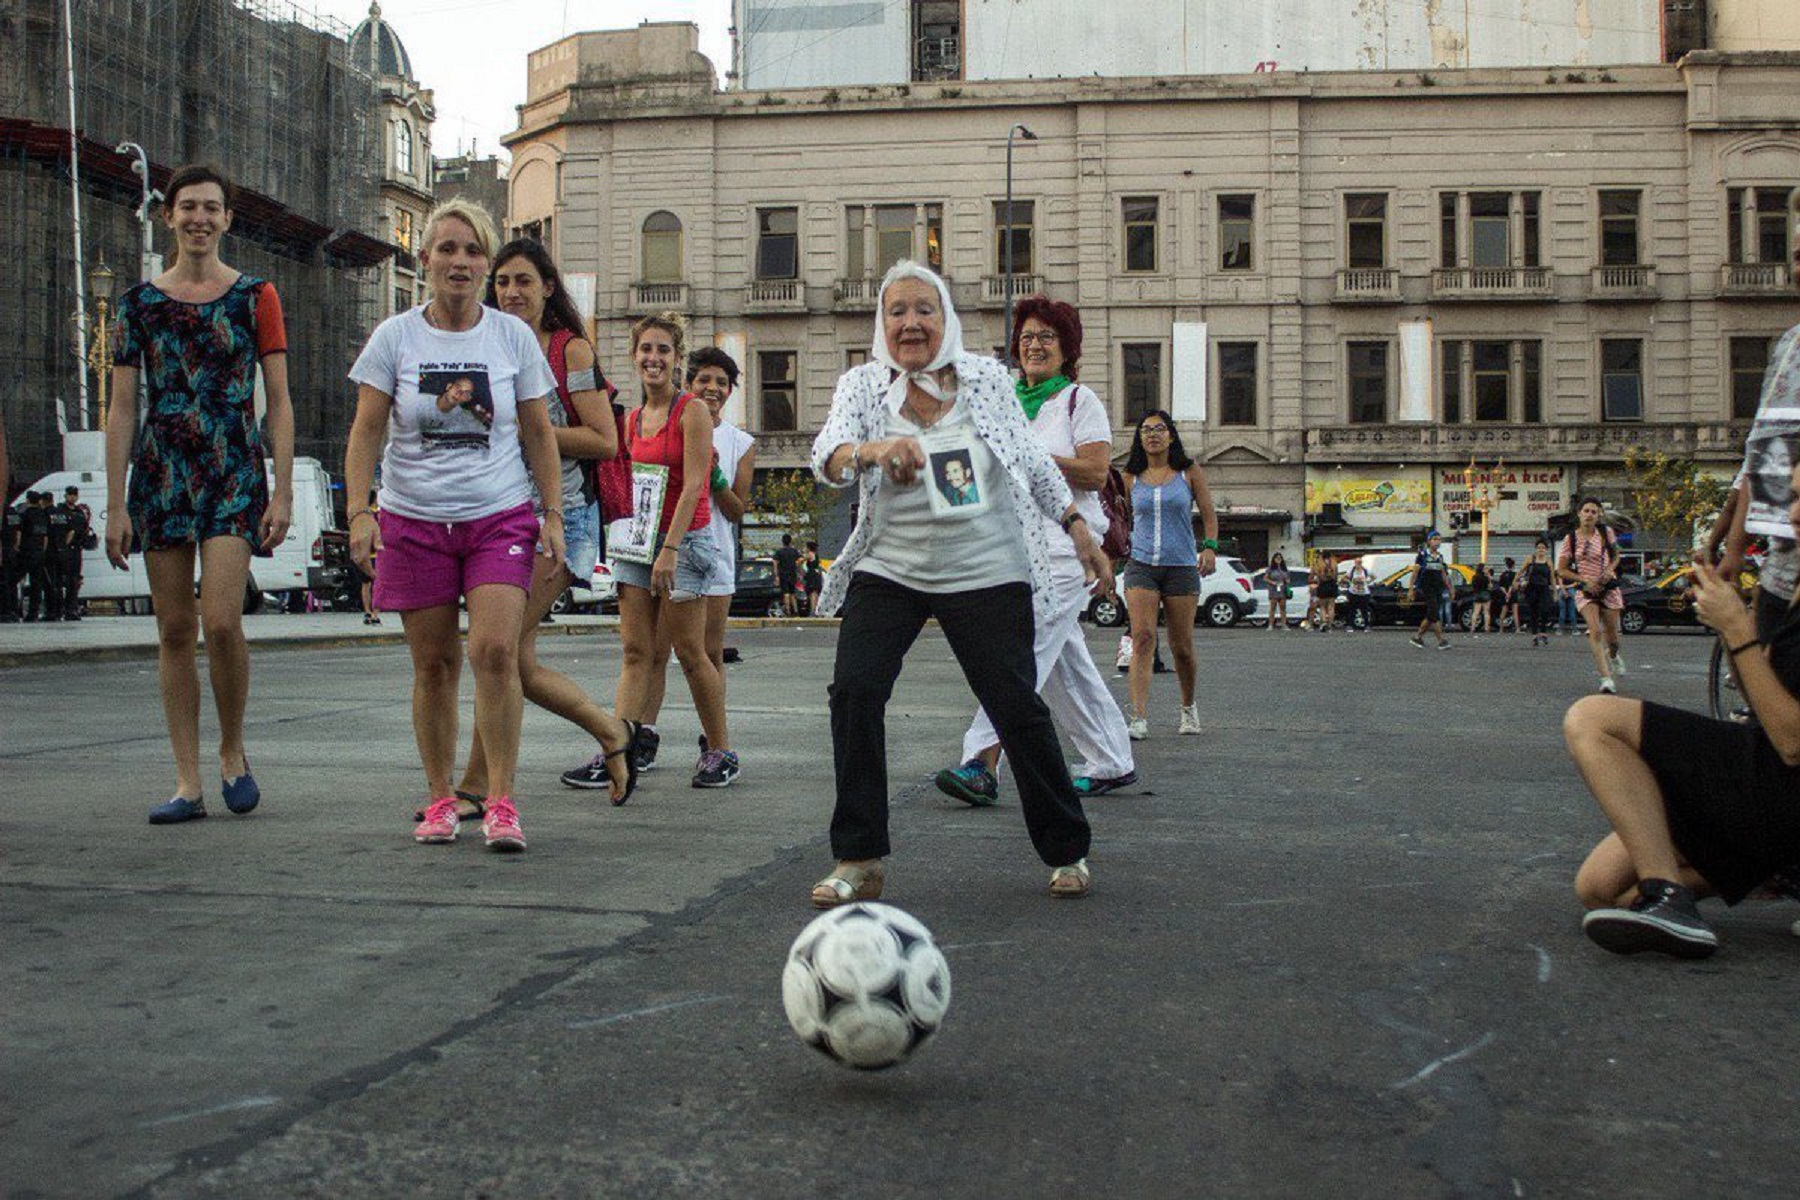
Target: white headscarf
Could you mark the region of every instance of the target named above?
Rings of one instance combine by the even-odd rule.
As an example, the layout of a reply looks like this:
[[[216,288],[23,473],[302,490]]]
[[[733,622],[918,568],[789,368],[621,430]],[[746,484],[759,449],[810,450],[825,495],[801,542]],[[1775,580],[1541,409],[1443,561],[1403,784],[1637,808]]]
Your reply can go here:
[[[953,306],[947,284],[939,275],[917,262],[902,259],[889,269],[880,284],[871,353],[874,360],[899,374],[887,390],[886,397],[890,409],[897,411],[905,399],[908,382],[916,383],[923,391],[941,401],[949,401],[954,394],[954,387],[946,393],[935,378],[937,372],[953,363],[963,351],[960,321]],[[907,371],[897,363],[887,343],[885,333],[885,293],[894,283],[907,277],[929,282],[937,291],[943,316],[943,338],[936,355],[924,369]]]

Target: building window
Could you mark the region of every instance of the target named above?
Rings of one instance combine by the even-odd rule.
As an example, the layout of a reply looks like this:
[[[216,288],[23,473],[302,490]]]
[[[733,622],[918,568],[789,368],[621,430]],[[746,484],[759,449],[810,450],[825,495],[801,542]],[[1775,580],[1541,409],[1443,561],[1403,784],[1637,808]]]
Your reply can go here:
[[[409,175],[413,173],[413,159],[414,151],[411,125],[406,120],[396,120],[393,126],[394,143],[393,148],[394,167],[398,174]]]
[[[1765,337],[1734,337],[1730,339],[1729,354],[1732,405],[1731,414],[1733,419],[1745,420],[1754,418],[1759,408],[1763,378],[1766,372],[1773,339]]]
[[[1257,422],[1257,344],[1253,342],[1221,342],[1216,345],[1219,368],[1218,405],[1218,421],[1221,426],[1254,426]]]
[[[1540,192],[1509,192],[1440,193],[1440,267],[1447,270],[1465,266],[1494,269],[1539,266],[1541,233]]]
[[[1121,356],[1123,367],[1122,389],[1125,409],[1124,415],[1127,423],[1134,425],[1150,413],[1161,408],[1161,382],[1162,346],[1158,343],[1126,343],[1121,346]]]
[[[995,201],[994,206],[994,217],[996,233],[996,254],[994,270],[998,274],[1006,274],[1009,270],[1015,274],[1034,274],[1033,247],[1034,201],[1015,199],[1011,202],[1010,238],[1006,201]],[[1009,265],[1007,253],[1009,243],[1011,247],[1011,260]]]
[[[1124,270],[1128,272],[1153,272],[1157,270],[1157,232],[1159,201],[1157,197],[1127,197],[1122,200],[1122,214],[1124,245]]]
[[[1521,410],[1521,420],[1526,423],[1535,424],[1542,422],[1542,356],[1541,343],[1534,341],[1519,343]]]
[[[666,211],[658,211],[645,218],[642,229],[642,283],[674,283],[682,280],[682,224],[675,215]]]
[[[960,25],[962,16],[960,0],[914,0],[912,22],[914,39],[912,77],[913,81],[926,81],[960,79],[962,75]]]
[[[943,205],[921,203],[873,206],[852,205],[846,207],[846,278],[882,277],[893,264],[906,258],[920,262],[941,274],[943,258]]]
[[[1456,341],[1445,341],[1440,344],[1440,389],[1443,423],[1456,424],[1461,422],[1463,389],[1462,382],[1464,363],[1464,343]]]
[[[1251,271],[1254,265],[1253,249],[1255,226],[1255,197],[1251,195],[1223,195],[1218,198],[1218,215],[1220,266],[1221,271]]]
[[[1385,233],[1387,198],[1385,194],[1352,194],[1345,197],[1346,244],[1347,266],[1351,269],[1380,269],[1386,266]]]
[[[1447,340],[1440,343],[1440,390],[1444,423],[1455,424],[1467,420],[1478,423],[1540,422],[1542,414],[1541,344],[1536,341],[1471,341]]]
[[[757,353],[761,396],[761,432],[792,432],[797,429],[796,418],[796,353],[792,351],[765,351]]]
[[[397,313],[409,310],[412,306],[412,295],[409,287],[396,285],[393,295],[393,311]]]
[[[1600,264],[1608,266],[1637,266],[1641,261],[1639,245],[1639,224],[1641,193],[1636,191],[1601,191],[1598,196],[1600,229]]]
[[[1349,421],[1354,424],[1381,424],[1387,422],[1389,389],[1389,345],[1385,342],[1349,342],[1347,346],[1347,373],[1349,397]]]
[[[1728,190],[1727,227],[1728,261],[1735,264],[1786,262],[1788,250],[1786,206],[1787,188],[1733,188]]]
[[[797,277],[797,209],[792,207],[758,209],[758,233],[756,277],[762,280],[789,280]]]
[[[1510,419],[1510,348],[1507,342],[1478,341],[1471,343],[1471,413],[1473,421],[1503,423]]]
[[[845,349],[844,356],[845,370],[852,369],[864,365],[870,361],[870,351],[866,348],[853,347]]]
[[[415,235],[413,214],[410,210],[397,209],[394,214],[394,226],[393,237],[394,243],[409,254],[415,253],[417,248],[414,244]]]
[[[1644,388],[1642,366],[1642,342],[1637,339],[1602,339],[1601,344],[1601,386],[1603,402],[1602,417],[1605,421],[1640,421],[1644,414]]]

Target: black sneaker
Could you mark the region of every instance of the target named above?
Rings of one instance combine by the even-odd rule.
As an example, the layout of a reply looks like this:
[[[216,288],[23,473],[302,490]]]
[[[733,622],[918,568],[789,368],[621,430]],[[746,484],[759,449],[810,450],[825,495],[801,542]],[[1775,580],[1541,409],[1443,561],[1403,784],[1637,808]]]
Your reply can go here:
[[[1644,879],[1639,886],[1639,898],[1627,909],[1612,908],[1589,911],[1583,921],[1583,929],[1589,938],[1605,949],[1620,954],[1654,951],[1684,958],[1704,958],[1714,953],[1719,945],[1716,933],[1699,913],[1693,893],[1684,886],[1662,879]]]
[[[740,774],[739,760],[734,752],[708,750],[703,754],[691,782],[694,788],[723,788],[729,786]]]
[[[996,776],[978,759],[973,759],[956,768],[946,768],[938,772],[934,779],[935,786],[945,794],[971,805],[984,807],[994,805],[997,801],[998,788]]]
[[[634,753],[639,773],[653,769],[660,742],[660,735],[653,729],[645,725],[639,729],[635,739]]]

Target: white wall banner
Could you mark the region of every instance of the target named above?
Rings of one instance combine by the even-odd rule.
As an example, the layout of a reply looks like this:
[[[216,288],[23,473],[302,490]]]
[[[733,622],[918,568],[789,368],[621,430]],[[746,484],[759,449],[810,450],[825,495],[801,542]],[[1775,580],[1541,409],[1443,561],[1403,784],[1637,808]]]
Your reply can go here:
[[[724,406],[722,416],[725,421],[741,429],[746,428],[746,415],[745,394],[748,380],[747,335],[741,332],[715,333],[714,346],[723,350],[737,363],[740,371],[740,382]]]
[[[1399,325],[1399,387],[1400,391],[1399,420],[1403,422],[1429,422],[1433,420],[1432,326],[1429,319],[1403,321]]]
[[[1171,387],[1171,414],[1177,422],[1204,423],[1207,417],[1207,401],[1209,377],[1208,360],[1207,324],[1203,322],[1174,324]]]

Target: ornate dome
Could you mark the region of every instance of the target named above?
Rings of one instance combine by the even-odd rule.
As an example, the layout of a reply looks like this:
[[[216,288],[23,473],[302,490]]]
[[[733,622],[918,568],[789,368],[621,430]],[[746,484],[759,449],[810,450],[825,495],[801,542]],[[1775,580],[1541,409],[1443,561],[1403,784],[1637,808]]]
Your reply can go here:
[[[379,3],[371,3],[368,17],[357,26],[350,36],[349,44],[352,61],[366,67],[379,76],[397,76],[411,80],[413,74],[408,54],[394,29],[382,19]]]

